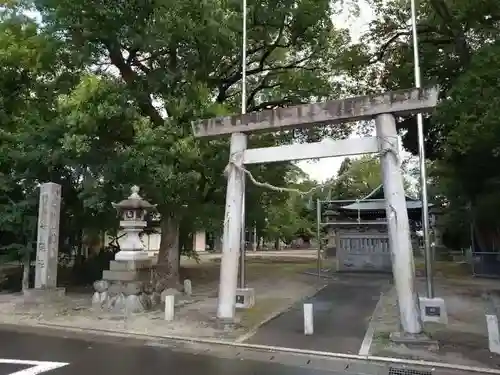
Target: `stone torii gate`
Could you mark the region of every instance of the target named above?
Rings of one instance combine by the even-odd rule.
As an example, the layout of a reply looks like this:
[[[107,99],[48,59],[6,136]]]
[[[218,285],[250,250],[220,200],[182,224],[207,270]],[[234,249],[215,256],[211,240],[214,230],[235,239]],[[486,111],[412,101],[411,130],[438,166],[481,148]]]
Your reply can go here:
[[[196,121],[192,124],[194,135],[198,137],[213,137],[231,134],[230,156],[226,200],[217,318],[231,322],[235,316],[235,302],[237,290],[238,264],[240,253],[240,237],[242,229],[242,216],[245,180],[244,165],[250,164],[379,153],[381,160],[389,238],[395,282],[398,297],[401,325],[404,334],[414,335],[423,332],[417,297],[414,286],[415,274],[403,180],[398,156],[397,135],[395,115],[405,115],[430,111],[437,105],[438,87],[423,89],[416,88],[385,93],[380,95],[357,97],[314,104],[310,104]],[[375,118],[376,128],[376,137],[371,137],[304,144],[297,144],[263,148],[247,149],[247,138],[246,133],[284,130],[357,121]]]

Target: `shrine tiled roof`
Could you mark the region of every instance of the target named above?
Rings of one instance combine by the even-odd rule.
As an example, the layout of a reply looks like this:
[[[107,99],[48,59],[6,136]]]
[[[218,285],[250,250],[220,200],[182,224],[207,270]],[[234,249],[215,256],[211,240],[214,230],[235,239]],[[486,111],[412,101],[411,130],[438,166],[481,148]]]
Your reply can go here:
[[[368,211],[376,211],[385,210],[385,201],[360,201],[344,206],[339,208],[343,210]],[[417,209],[422,209],[422,202],[418,200],[406,200],[406,205],[408,210]],[[429,204],[429,207],[433,205]]]

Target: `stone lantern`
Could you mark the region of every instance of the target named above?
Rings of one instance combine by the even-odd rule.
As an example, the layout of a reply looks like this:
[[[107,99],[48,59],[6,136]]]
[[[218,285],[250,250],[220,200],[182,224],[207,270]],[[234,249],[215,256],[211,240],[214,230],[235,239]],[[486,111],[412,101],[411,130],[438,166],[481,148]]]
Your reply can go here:
[[[120,240],[120,250],[115,256],[115,260],[120,261],[130,261],[145,260],[149,259],[149,255],[145,249],[139,235],[147,225],[145,218],[147,212],[156,211],[156,205],[151,204],[145,200],[138,194],[140,190],[138,186],[131,187],[131,195],[126,199],[118,203],[112,203],[113,206],[121,216],[120,226],[124,235]]]
[[[109,270],[103,270],[102,279],[94,282],[95,292],[92,299],[93,306],[115,312],[129,312],[136,313],[150,309],[153,305],[152,297],[153,291],[151,284],[151,268],[152,262],[139,236],[147,225],[145,218],[148,211],[156,211],[156,205],[152,205],[139,196],[139,187],[133,186],[131,190],[131,194],[127,199],[112,205],[121,216],[120,227],[124,235],[120,240],[120,250],[115,256],[115,260],[110,261]]]

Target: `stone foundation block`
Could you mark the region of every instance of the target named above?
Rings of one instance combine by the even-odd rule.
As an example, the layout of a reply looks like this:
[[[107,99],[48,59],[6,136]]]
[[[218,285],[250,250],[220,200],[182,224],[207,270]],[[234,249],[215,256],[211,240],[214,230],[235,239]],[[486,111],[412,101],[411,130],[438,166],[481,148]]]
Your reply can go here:
[[[425,347],[429,350],[434,351],[438,349],[439,345],[438,341],[433,339],[424,333],[416,334],[409,334],[402,332],[394,332],[390,334],[390,339],[393,343],[397,344],[401,344],[410,347]]]
[[[421,318],[423,322],[432,322],[446,325],[448,323],[448,319],[445,301],[441,298],[437,297],[433,298],[420,297],[419,300],[421,314]]]
[[[255,292],[253,288],[238,288],[236,292],[236,305],[235,303],[236,308],[247,309],[252,308],[255,304]]]
[[[102,278],[105,280],[110,281],[120,281],[124,282],[141,281],[147,281],[150,277],[150,273],[146,270],[140,270],[118,271],[104,270]]]
[[[130,271],[141,270],[149,268],[151,268],[152,264],[152,260],[138,260],[124,261],[120,261],[112,260],[114,261],[110,261],[110,265],[109,270],[112,271]]]

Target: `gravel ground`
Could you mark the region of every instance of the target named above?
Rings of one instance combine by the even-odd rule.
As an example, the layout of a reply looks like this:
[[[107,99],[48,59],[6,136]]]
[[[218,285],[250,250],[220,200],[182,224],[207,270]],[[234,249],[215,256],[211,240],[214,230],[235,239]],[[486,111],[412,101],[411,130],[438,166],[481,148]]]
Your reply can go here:
[[[376,355],[452,363],[464,365],[496,368],[500,368],[500,356],[490,353],[488,349],[488,334],[486,324],[485,315],[490,309],[491,303],[488,297],[488,293],[500,287],[497,281],[461,278],[456,280],[436,279],[435,291],[437,296],[442,297],[445,301],[448,314],[448,325],[426,324],[425,331],[432,338],[438,341],[440,347],[409,347],[391,343],[389,339],[389,333],[398,331],[399,325],[396,293],[394,288],[383,294],[372,319],[375,330],[371,351],[371,355]],[[419,291],[423,296],[425,284],[423,280],[418,280],[417,285]]]
[[[91,293],[68,293],[63,301],[41,304],[25,303],[23,296],[18,294],[0,294],[0,323],[19,325],[57,325],[84,329],[87,328],[164,336],[196,337],[233,340],[252,331],[263,321],[274,315],[287,309],[297,301],[312,295],[319,287],[314,277],[302,275],[302,271],[312,265],[307,261],[292,263],[271,260],[263,263],[248,264],[247,274],[249,286],[256,289],[256,304],[254,308],[237,312],[237,318],[239,322],[235,329],[228,331],[218,326],[214,318],[216,310],[217,296],[217,282],[213,279],[218,277],[218,264],[214,263],[195,266],[190,270],[193,277],[193,296],[179,299],[174,322],[166,322],[163,318],[162,308],[141,314],[111,314],[91,309]]]

